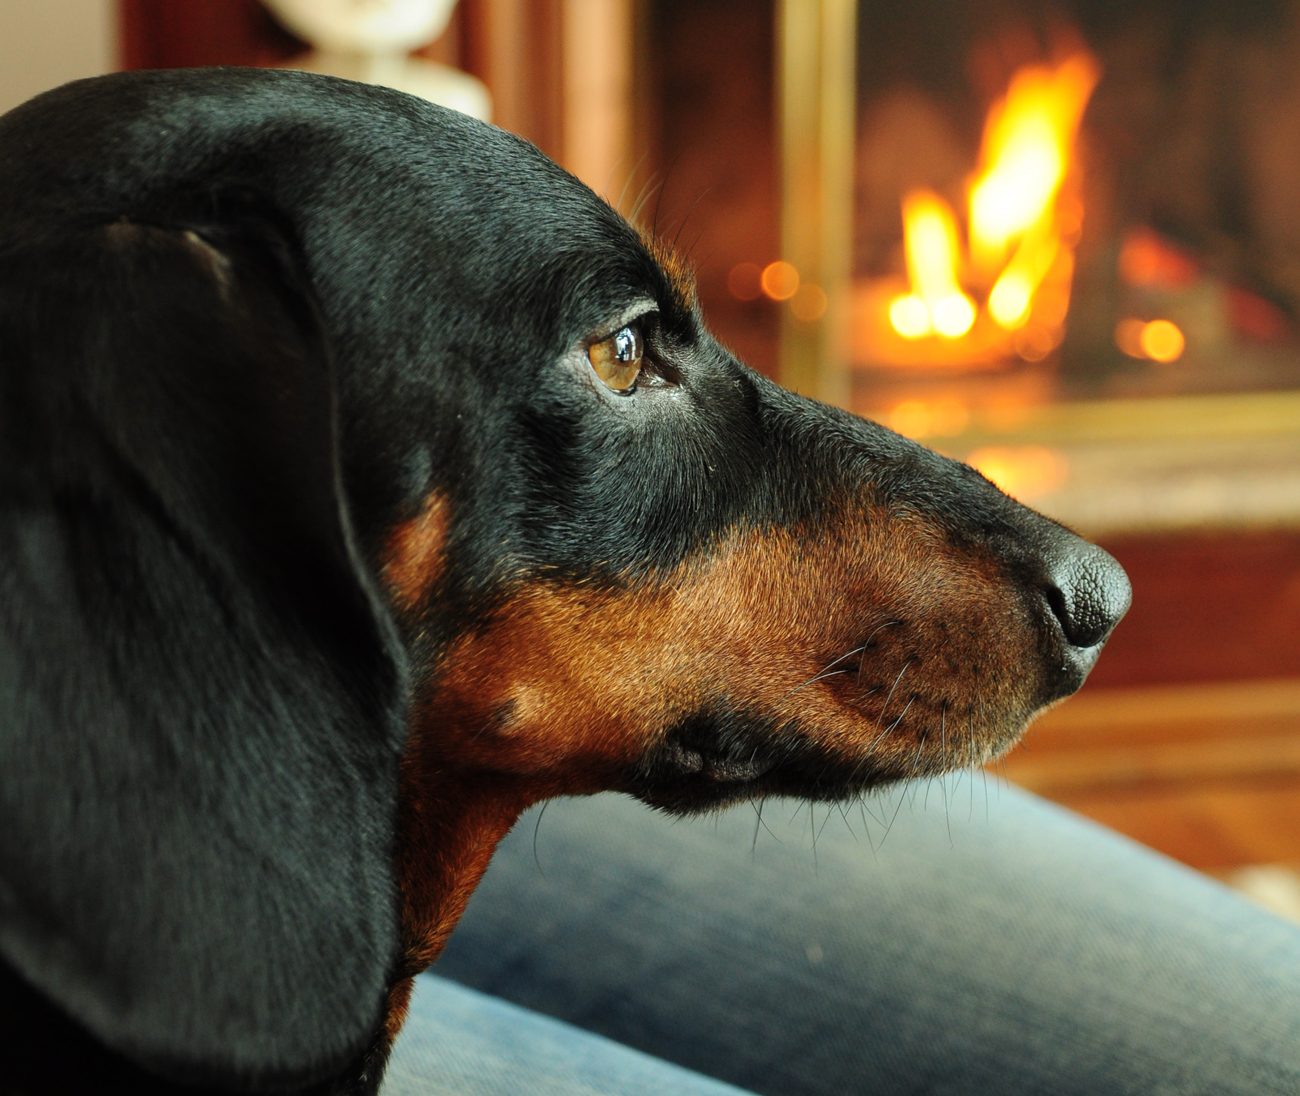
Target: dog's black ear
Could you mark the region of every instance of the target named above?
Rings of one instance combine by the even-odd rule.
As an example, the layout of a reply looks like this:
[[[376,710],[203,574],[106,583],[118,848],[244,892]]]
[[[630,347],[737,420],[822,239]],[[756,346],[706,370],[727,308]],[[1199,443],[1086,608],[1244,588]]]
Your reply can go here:
[[[376,1032],[397,950],[397,903],[391,843],[407,672],[390,623],[356,551],[340,484],[335,389],[326,339],[300,256],[283,228],[248,215],[217,227],[117,223],[32,242],[0,254],[0,957],[111,1048],[176,1079],[222,1084],[297,1085],[346,1066]]]

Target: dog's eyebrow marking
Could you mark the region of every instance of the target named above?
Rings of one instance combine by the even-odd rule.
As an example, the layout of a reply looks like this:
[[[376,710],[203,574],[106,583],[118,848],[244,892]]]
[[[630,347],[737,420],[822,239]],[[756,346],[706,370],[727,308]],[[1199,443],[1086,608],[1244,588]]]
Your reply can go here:
[[[234,283],[232,262],[228,256],[194,230],[183,230],[133,222],[124,216],[105,226],[103,231],[111,245],[120,248],[132,248],[151,245],[175,249],[177,245],[192,258],[196,259],[215,281],[220,299],[227,304],[231,303],[231,291]]]
[[[404,612],[415,610],[424,602],[441,577],[444,566],[444,551],[449,517],[447,501],[440,492],[434,491],[425,497],[419,511],[411,518],[396,525],[387,537],[382,566],[382,577],[396,608]]]
[[[230,287],[232,266],[229,257],[193,230],[188,230],[181,234],[188,247],[200,255],[211,269],[224,298]]]
[[[687,312],[693,311],[697,303],[697,290],[693,271],[688,261],[675,250],[671,244],[655,235],[649,226],[633,223],[633,228],[665,274],[676,304]]]

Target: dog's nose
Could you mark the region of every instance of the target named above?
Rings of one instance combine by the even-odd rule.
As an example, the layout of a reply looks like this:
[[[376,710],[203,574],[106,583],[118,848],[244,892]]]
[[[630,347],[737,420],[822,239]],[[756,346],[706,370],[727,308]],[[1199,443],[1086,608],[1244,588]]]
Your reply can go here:
[[[1101,548],[1071,536],[1068,543],[1061,545],[1048,555],[1043,594],[1069,646],[1082,650],[1096,647],[1104,640],[1130,607],[1131,587],[1125,572],[1115,559]]]

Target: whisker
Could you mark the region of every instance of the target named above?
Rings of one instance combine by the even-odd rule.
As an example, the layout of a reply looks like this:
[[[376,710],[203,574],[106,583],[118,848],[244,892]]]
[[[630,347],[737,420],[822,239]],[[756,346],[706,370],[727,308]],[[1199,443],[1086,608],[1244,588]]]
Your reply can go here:
[[[901,809],[902,804],[906,799],[906,791],[900,791],[898,804],[895,809],[894,813],[891,817],[884,836],[881,842],[881,847],[892,831],[892,828]]]
[[[626,176],[625,180],[620,192],[618,200],[614,207],[618,211],[622,212],[624,199],[631,184],[637,173],[647,160],[649,153],[644,151],[638,158]],[[613,173],[613,169],[611,169],[611,178]]]
[[[540,823],[551,800],[546,800],[543,804],[536,818],[532,843],[533,858],[538,871],[542,878],[546,878],[539,859],[537,846]]]
[[[839,673],[847,673],[849,670],[833,670],[833,668],[846,659],[850,658],[866,649],[866,644],[844,653],[830,662],[819,672],[799,686],[788,693],[781,699],[785,699],[809,685]]]
[[[662,182],[660,178],[660,173],[656,170],[644,183],[629,213],[628,220],[633,223],[639,223],[645,208],[651,196],[656,193],[656,188],[662,188]]]
[[[969,745],[969,766],[971,774],[968,819],[969,823],[973,818],[974,782],[974,775],[976,751],[973,724],[973,712],[968,712]]]
[[[918,764],[925,744],[928,730],[922,732],[916,753],[913,758],[911,765],[911,772],[912,776],[916,776]]]
[[[819,837],[824,830],[830,819],[832,817],[830,809],[828,805],[826,816],[821,826],[818,831],[817,836]]]
[[[872,759],[872,754],[876,747],[882,742],[899,726],[917,697],[915,693],[909,699],[907,704],[894,721],[867,746],[850,777],[851,781],[856,780],[864,768]],[[882,708],[881,717],[876,721],[875,729],[879,729],[880,723],[892,697],[894,690],[906,670],[913,660],[909,660],[899,672]]]
[[[946,780],[941,774],[940,778],[945,812],[945,821],[950,847],[953,846],[951,830],[949,806],[947,792]],[[941,706],[941,750],[946,763],[947,758],[946,749],[946,699]]]
[[[916,698],[915,694],[909,700],[907,704],[899,715],[868,747],[868,753],[873,749],[898,727],[912,705]]]
[[[909,659],[900,670],[889,690],[876,723],[876,729],[879,729],[897,686],[901,680],[906,671],[911,665],[913,660]]]
[[[876,820],[874,813],[868,811],[865,802],[865,794],[859,793],[857,797],[865,834],[874,859],[876,855],[877,848],[872,837],[870,826],[867,821],[868,813],[873,820]]]
[[[705,234],[702,228],[689,244],[680,248],[675,244],[674,250],[688,258],[696,269],[706,265],[711,261],[716,249],[712,249],[702,255],[698,255],[696,250],[700,241]]]
[[[856,842],[857,840],[856,833],[853,829],[844,805],[841,801],[836,801],[836,805],[848,830]]]
[[[879,825],[884,826],[885,822],[883,814],[878,818],[873,811],[868,811],[866,803],[866,796],[864,792],[859,798],[861,808],[865,812],[870,813],[871,818]]]
[[[676,250],[680,240],[681,234],[694,211],[711,190],[711,187],[706,186],[698,195],[687,211],[680,222],[672,242],[673,249]]]

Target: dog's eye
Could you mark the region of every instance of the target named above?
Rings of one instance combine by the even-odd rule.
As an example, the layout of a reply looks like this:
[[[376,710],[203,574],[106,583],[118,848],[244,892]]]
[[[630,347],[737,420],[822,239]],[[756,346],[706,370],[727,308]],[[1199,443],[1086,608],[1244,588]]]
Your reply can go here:
[[[628,325],[608,337],[591,345],[588,350],[589,361],[602,382],[612,390],[622,393],[630,392],[634,387],[642,368],[643,352],[643,339],[640,330],[635,326]]]

